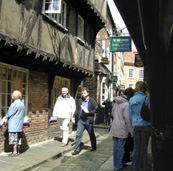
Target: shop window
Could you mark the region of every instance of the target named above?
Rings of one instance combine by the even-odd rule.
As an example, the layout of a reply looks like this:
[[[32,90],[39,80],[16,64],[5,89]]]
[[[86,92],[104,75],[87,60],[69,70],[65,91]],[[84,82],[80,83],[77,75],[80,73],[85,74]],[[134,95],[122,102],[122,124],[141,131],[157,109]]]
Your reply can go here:
[[[0,119],[2,119],[6,114],[8,110],[8,109],[12,102],[11,95],[14,90],[18,90],[21,91],[22,95],[22,101],[24,102],[25,106],[25,114],[27,114],[27,110],[28,106],[27,101],[28,103],[28,77],[29,73],[28,70],[10,65],[5,65],[7,64],[0,63]]]
[[[81,99],[82,95],[83,82],[82,81],[81,85],[78,86],[75,97],[76,104],[78,104],[79,99]]]
[[[62,93],[62,89],[63,87],[67,87],[69,90],[70,92],[70,81],[69,79],[57,76],[55,76],[54,83],[52,90],[51,99],[52,97],[51,102],[51,108],[53,113],[53,108],[55,104],[57,99],[61,94]]]

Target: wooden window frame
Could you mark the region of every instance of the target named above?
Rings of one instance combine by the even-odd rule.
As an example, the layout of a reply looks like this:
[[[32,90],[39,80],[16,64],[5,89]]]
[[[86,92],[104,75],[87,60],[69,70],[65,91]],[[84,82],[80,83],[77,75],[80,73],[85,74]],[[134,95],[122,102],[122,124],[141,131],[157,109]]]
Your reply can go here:
[[[0,63],[0,110],[0,120],[7,113],[8,109],[12,102],[11,95],[14,90],[18,90],[21,91],[22,95],[22,101],[24,102],[25,106],[25,115],[27,115],[28,105],[28,84],[29,74],[29,70],[19,67],[2,63]],[[3,85],[4,83],[5,87],[3,89]],[[4,75],[3,77],[3,73],[4,71]],[[3,112],[4,110],[4,114]]]
[[[77,32],[77,36],[79,39],[84,40],[84,18],[82,16],[78,15],[78,21]],[[81,24],[80,25],[80,23],[81,23]]]
[[[129,68],[128,74],[128,78],[134,78],[134,69],[133,68]],[[132,70],[132,73],[131,73],[130,74],[130,70]],[[130,75],[132,74],[132,76]]]
[[[144,79],[144,70],[140,69],[139,71],[139,79]],[[141,74],[142,76],[141,78],[140,76]],[[140,73],[141,72],[143,73]]]
[[[59,7],[60,11],[59,10],[57,11],[51,10],[47,10],[45,9],[46,3],[45,1],[47,0],[44,0],[43,10],[43,14],[52,20],[56,23],[57,23],[64,28],[66,28],[67,16],[67,3],[63,0],[61,0],[60,5],[61,3],[60,7],[61,5],[60,9]],[[50,0],[52,1],[54,0]]]

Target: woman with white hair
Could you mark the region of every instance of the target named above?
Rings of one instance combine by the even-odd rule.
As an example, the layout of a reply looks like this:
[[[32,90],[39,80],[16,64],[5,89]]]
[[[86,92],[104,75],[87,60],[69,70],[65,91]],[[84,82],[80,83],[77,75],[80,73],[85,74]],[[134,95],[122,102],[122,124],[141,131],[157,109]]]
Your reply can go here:
[[[24,104],[21,100],[21,98],[22,96],[20,91],[16,90],[12,93],[12,98],[14,101],[10,106],[6,115],[7,120],[8,118],[8,123],[9,141],[9,145],[13,145],[13,151],[9,156],[13,157],[19,155],[19,153],[21,142],[21,134],[23,130],[23,121],[25,113],[25,108]]]

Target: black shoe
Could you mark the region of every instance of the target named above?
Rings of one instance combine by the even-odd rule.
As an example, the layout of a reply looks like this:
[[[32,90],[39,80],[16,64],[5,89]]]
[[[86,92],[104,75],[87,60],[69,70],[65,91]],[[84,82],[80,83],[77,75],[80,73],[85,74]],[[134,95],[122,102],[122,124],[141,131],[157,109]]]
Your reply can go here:
[[[79,154],[79,152],[75,150],[75,151],[70,154],[75,155]]]
[[[96,147],[94,147],[90,149],[92,150],[90,151],[96,151]]]

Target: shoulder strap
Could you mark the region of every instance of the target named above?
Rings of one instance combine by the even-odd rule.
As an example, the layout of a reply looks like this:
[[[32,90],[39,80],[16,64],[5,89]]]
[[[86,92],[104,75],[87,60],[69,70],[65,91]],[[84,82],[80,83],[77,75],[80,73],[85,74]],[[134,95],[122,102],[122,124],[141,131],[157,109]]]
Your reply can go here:
[[[148,96],[145,96],[144,101],[145,103],[145,101],[147,97]]]

